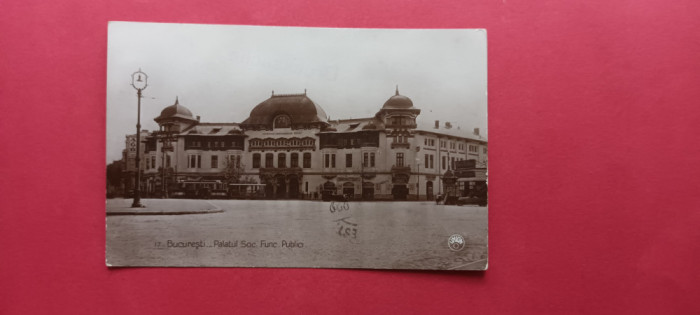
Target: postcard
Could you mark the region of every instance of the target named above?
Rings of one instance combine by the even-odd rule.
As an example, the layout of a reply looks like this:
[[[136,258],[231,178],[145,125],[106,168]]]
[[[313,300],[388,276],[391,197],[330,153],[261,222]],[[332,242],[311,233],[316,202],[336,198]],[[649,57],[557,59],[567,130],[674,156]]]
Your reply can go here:
[[[361,29],[110,22],[108,39],[106,161],[106,265],[112,267],[280,267],[459,270],[485,270],[488,265],[488,206],[487,37],[484,29]]]

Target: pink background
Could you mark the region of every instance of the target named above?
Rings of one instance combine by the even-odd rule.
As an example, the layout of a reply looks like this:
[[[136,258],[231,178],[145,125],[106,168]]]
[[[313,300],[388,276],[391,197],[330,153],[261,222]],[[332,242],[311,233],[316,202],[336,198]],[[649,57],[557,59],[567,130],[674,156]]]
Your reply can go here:
[[[698,313],[700,309],[700,165],[700,4],[696,1],[369,1],[170,1],[3,0],[0,7],[0,142],[4,145],[0,159],[0,314],[79,313],[86,314],[252,312],[264,308],[271,312],[342,313]],[[486,272],[411,272],[356,270],[267,269],[107,269],[104,265],[105,106],[107,25],[108,20],[303,26],[418,28],[487,28],[489,45],[490,231],[490,269]]]

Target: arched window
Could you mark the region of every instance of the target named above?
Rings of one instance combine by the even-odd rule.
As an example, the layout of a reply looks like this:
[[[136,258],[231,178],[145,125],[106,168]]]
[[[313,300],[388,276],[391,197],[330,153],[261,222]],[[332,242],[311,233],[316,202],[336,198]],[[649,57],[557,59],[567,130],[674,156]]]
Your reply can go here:
[[[280,115],[276,117],[275,117],[274,121],[273,128],[290,128],[291,126],[291,121],[288,115]]]
[[[273,153],[267,153],[265,157],[265,166],[266,168],[270,168],[274,167],[273,163],[274,161],[274,157]]]
[[[290,167],[294,168],[299,167],[299,158],[298,153],[291,153],[290,160]]]

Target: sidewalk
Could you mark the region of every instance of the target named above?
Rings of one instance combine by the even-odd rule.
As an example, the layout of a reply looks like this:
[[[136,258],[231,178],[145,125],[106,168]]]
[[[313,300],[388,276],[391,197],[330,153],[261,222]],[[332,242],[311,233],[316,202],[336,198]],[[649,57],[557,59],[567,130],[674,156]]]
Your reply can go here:
[[[133,199],[114,198],[116,199],[106,199],[106,215],[173,215],[196,214],[216,213],[223,212],[223,210],[206,200],[191,200],[169,199],[141,199],[141,204],[145,206],[144,208],[132,208],[131,206]]]

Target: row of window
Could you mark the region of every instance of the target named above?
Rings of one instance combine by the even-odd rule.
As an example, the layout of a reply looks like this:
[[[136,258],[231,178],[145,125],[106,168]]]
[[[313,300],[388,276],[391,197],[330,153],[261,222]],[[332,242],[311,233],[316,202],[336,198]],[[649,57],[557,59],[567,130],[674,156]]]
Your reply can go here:
[[[394,137],[394,143],[408,143],[408,138],[410,137],[403,135],[399,135]]]
[[[468,147],[463,143],[458,143],[450,141],[440,140],[440,148],[448,148],[453,150],[457,149],[458,150],[464,150],[467,148],[469,152],[478,153],[478,145],[469,144]],[[434,139],[424,138],[424,145],[429,146],[434,146],[435,142]],[[484,146],[483,151],[484,155],[487,153],[487,149]]]
[[[203,146],[203,142],[198,140],[186,141],[186,147],[191,148],[226,148],[228,143],[228,147],[237,147],[243,144],[242,142],[234,141],[219,141],[221,140],[213,141],[205,141]]]
[[[376,163],[376,153],[372,152],[364,152],[362,155],[362,167],[375,167]],[[187,161],[188,168],[202,168],[202,159],[200,154],[189,154]],[[459,158],[442,156],[440,168],[446,171],[448,162],[451,169],[455,169],[455,161],[461,161],[465,158]],[[336,168],[336,153],[324,154],[324,168]],[[287,153],[278,153],[276,168],[287,168]],[[430,154],[424,154],[424,167],[431,169],[435,168],[434,155]],[[265,153],[265,168],[274,168],[275,153]],[[299,166],[299,153],[290,153],[289,167],[294,168]],[[395,156],[395,166],[400,167],[405,167],[405,162],[404,153],[398,152]],[[215,169],[220,167],[219,156],[213,154],[210,158],[210,167]],[[303,153],[303,168],[311,168],[311,153]],[[259,153],[253,153],[253,168],[260,168],[262,155]],[[345,168],[353,168],[353,154],[348,152],[345,156]],[[231,163],[235,163],[236,168],[241,166],[241,156],[237,155],[231,155],[227,158]],[[156,168],[156,157],[151,155],[151,159],[146,158],[146,169]],[[166,167],[170,167],[170,156],[166,154]]]
[[[407,117],[393,117],[391,120],[391,124],[394,125],[413,125],[415,124],[415,120],[413,118]]]
[[[157,168],[156,161],[156,156],[152,156],[149,158],[145,158],[146,170],[154,168],[153,169]],[[166,167],[171,167],[171,157],[170,155],[166,155],[165,157],[165,161]]]
[[[364,152],[362,155],[362,167],[375,167],[376,161],[376,154],[373,152]],[[324,154],[324,164],[325,168],[336,168],[336,154],[332,153]],[[345,156],[345,168],[353,168],[353,154],[348,152]]]
[[[250,146],[254,148],[267,147],[287,147],[310,146],[314,146],[314,139],[310,138],[302,138],[304,139],[296,138],[287,139],[289,138],[273,139],[269,138],[267,139],[251,139],[249,142]]]
[[[443,171],[447,169],[447,163],[450,163],[450,168],[455,169],[455,161],[460,161],[465,159],[463,158],[459,158],[443,156],[441,158],[441,163],[440,167]],[[434,158],[435,156],[431,154],[425,154],[423,162],[424,168],[431,169],[435,168]],[[403,166],[403,153],[397,153],[396,158],[396,166]]]
[[[202,158],[200,154],[190,154],[187,158],[187,168],[202,168]],[[210,168],[215,169],[222,167],[226,167],[225,163],[220,165],[219,160],[219,156],[215,155],[211,155],[209,163]],[[232,163],[237,167],[241,166],[241,155],[229,155],[227,159],[228,163]],[[169,159],[166,159],[166,167],[169,167]]]
[[[277,153],[277,168],[287,168],[287,153]],[[265,168],[271,168],[275,167],[274,164],[275,157],[273,153],[265,153]],[[299,153],[290,153],[290,162],[289,167],[295,168],[299,166]],[[303,153],[303,168],[311,168],[311,153]],[[261,168],[261,153],[253,153],[253,168]]]

